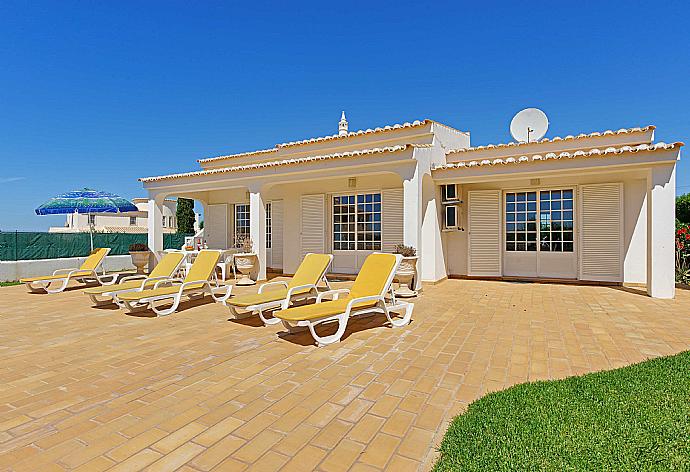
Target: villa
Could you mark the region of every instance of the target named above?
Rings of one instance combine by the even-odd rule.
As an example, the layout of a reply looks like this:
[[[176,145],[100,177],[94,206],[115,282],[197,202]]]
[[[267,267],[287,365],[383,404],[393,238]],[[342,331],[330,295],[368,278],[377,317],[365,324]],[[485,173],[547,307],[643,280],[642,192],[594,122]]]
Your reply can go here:
[[[91,225],[96,232],[115,233],[146,233],[148,229],[148,198],[133,198],[132,203],[137,207],[137,211],[118,213],[107,213],[95,214],[77,213],[67,214],[64,226],[52,227],[48,229],[50,233],[70,233],[89,232]],[[176,207],[178,203],[173,199],[165,199],[161,208],[162,212],[160,216],[162,231],[166,233],[177,233]],[[199,217],[195,214],[195,226],[198,226]]]
[[[205,235],[209,248],[231,247],[238,236],[249,235],[259,258],[259,279],[264,279],[268,268],[293,274],[306,252],[333,253],[333,272],[355,274],[368,254],[378,251],[391,252],[400,243],[417,248],[419,279],[416,283],[441,281],[447,278],[511,278],[588,281],[603,283],[645,285],[649,296],[660,298],[674,298],[675,169],[683,143],[654,143],[654,126],[540,139],[535,142],[501,144],[471,147],[470,134],[429,119],[351,132],[343,112],[338,134],[278,144],[271,148],[198,160],[200,170],[140,179],[149,195],[148,238],[152,250],[162,250],[162,218],[167,197],[184,197],[200,201],[204,207]]]

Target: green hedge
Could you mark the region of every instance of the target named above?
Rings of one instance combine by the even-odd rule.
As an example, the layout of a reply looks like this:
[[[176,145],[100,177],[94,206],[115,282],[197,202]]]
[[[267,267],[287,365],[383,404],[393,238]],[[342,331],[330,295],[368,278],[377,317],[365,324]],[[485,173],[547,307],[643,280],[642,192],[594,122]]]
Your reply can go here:
[[[90,251],[90,240],[89,233],[58,233],[36,232],[0,232],[0,260],[8,261],[76,257],[82,257],[88,255]],[[147,243],[147,234],[105,233],[94,233],[94,247],[111,247],[110,255],[121,255],[128,254],[129,245],[135,243]],[[184,238],[190,235],[175,233],[171,234],[164,234],[164,249],[174,248],[179,249],[184,243]]]

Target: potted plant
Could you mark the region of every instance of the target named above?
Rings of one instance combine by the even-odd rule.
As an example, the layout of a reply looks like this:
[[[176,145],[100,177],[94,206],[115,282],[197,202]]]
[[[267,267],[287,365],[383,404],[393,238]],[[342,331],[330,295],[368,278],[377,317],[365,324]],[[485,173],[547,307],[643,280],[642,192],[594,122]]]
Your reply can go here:
[[[144,268],[149,262],[150,251],[149,247],[145,244],[141,243],[134,243],[129,246],[129,252],[131,256],[133,265],[137,268],[137,274],[145,274]]]
[[[417,262],[418,258],[415,247],[407,246],[399,244],[395,246],[394,254],[401,254],[403,258],[396,272],[396,277],[399,283],[399,287],[395,292],[396,296],[405,298],[408,297],[413,297],[417,295],[417,291],[411,289],[410,286],[417,276]]]
[[[248,236],[239,236],[235,242],[235,247],[239,248],[241,251],[233,255],[234,268],[243,276],[236,283],[236,285],[252,285],[256,282],[249,277],[258,262],[257,254],[253,250],[253,244],[251,238]]]

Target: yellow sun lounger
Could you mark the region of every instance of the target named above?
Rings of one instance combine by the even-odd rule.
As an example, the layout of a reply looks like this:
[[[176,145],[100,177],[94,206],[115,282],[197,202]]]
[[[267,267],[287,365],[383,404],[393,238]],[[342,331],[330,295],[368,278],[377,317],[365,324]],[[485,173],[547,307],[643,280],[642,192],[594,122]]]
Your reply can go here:
[[[213,250],[201,250],[184,279],[176,279],[172,278],[155,282],[153,288],[139,291],[130,291],[113,295],[116,303],[133,311],[144,308],[150,308],[159,316],[169,315],[176,310],[183,296],[194,298],[202,297],[206,293],[210,293],[216,301],[228,298],[233,286],[217,287],[215,272],[216,265],[221,255],[221,251]],[[172,305],[166,309],[160,309],[155,306],[158,301],[172,300]],[[222,292],[224,296],[216,297],[216,291]],[[211,284],[211,278],[216,287],[215,291]]]
[[[374,253],[367,257],[351,289],[330,290],[319,294],[315,304],[294,307],[276,312],[275,317],[281,319],[285,327],[292,333],[306,326],[319,347],[340,341],[345,331],[349,317],[375,313],[383,313],[394,328],[406,325],[410,322],[414,304],[395,300],[392,288],[392,282],[402,258],[399,254]],[[319,324],[337,322],[337,329],[334,334],[327,336],[319,336],[315,329]],[[392,318],[390,312],[402,312],[402,318]],[[327,297],[332,297],[331,301],[322,301]],[[390,293],[390,304],[385,298]]]
[[[123,277],[117,284],[85,289],[83,292],[88,295],[94,304],[99,305],[110,303],[114,303],[114,295],[130,291],[141,291],[147,288],[153,288],[155,282],[172,278],[181,266],[185,258],[184,253],[178,252],[171,252],[164,255],[149,275],[140,274]]]
[[[30,291],[39,293],[44,291],[48,293],[55,293],[62,292],[68,285],[70,280],[74,279],[83,283],[92,282],[96,282],[101,285],[107,285],[115,283],[118,274],[106,275],[102,265],[106,255],[110,252],[110,248],[97,248],[90,254],[79,268],[61,269],[54,271],[52,275],[26,278],[21,279],[20,282],[26,284]],[[97,271],[100,267],[102,274],[99,276]],[[51,288],[51,284],[56,288]]]
[[[257,294],[242,295],[222,302],[228,307],[235,318],[244,318],[256,312],[265,325],[272,325],[280,322],[282,320],[273,317],[267,318],[263,312],[279,309],[287,309],[292,302],[303,299],[315,298],[318,294],[317,286],[322,280],[330,290],[328,282],[325,275],[333,259],[333,255],[327,254],[317,254],[309,253],[305,257],[290,282],[282,281],[269,282],[260,286]],[[281,285],[283,288],[267,290],[265,289]],[[238,312],[238,308],[243,310],[242,314]]]

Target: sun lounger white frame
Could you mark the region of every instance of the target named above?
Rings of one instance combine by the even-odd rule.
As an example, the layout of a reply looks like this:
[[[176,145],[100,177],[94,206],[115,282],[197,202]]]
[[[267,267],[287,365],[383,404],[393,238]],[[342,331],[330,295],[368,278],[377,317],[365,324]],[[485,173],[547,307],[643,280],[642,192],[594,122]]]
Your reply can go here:
[[[42,291],[49,293],[58,293],[64,291],[72,279],[82,282],[89,281],[95,281],[102,285],[113,285],[116,281],[119,273],[107,275],[103,265],[105,259],[110,252],[110,248],[103,248],[107,250],[104,256],[95,269],[84,269],[76,268],[58,269],[54,271],[52,275],[59,275],[64,273],[64,277],[56,279],[40,280],[29,282],[25,282],[30,291],[36,293],[42,293]],[[50,289],[50,285],[59,282],[59,287]],[[98,275],[98,268],[102,269],[102,275]],[[84,276],[83,272],[90,272]]]
[[[227,299],[231,295],[232,289],[232,285],[219,285],[215,271],[216,266],[215,263],[209,279],[192,281],[188,281],[178,278],[172,278],[159,281],[154,284],[153,290],[165,285],[171,285],[180,284],[178,291],[176,293],[156,295],[139,299],[134,301],[121,300],[116,293],[113,298],[119,306],[123,306],[131,311],[138,311],[149,308],[158,316],[165,316],[173,313],[177,309],[183,295],[193,299],[203,297],[205,293],[209,293],[215,301],[222,301]],[[156,302],[172,299],[172,306],[166,309],[158,309],[155,305]],[[191,289],[187,288],[194,285],[201,285],[201,287]],[[213,283],[215,287],[210,286]]]
[[[267,318],[263,312],[279,309],[287,309],[293,301],[307,300],[318,296],[318,289],[316,284],[307,284],[288,288],[288,281],[276,281],[264,283],[260,286],[258,290],[258,294],[262,294],[266,287],[278,285],[283,285],[288,291],[284,299],[271,301],[245,307],[242,307],[242,312],[239,312],[235,306],[227,303],[227,297],[221,302],[229,308],[231,313],[235,319],[242,319],[252,316],[254,312],[257,312],[259,317],[265,326],[278,324],[281,320],[277,318]],[[331,287],[326,277],[326,273],[330,267],[334,256],[328,253],[329,258],[329,262],[319,280],[324,282],[329,291]],[[309,288],[309,292],[296,294],[294,292]]]
[[[118,304],[118,306],[124,307],[124,304],[115,297],[115,295],[130,292],[144,290],[146,285],[154,281],[158,281],[172,279],[178,272],[185,261],[184,256],[173,270],[171,276],[166,276],[150,277],[145,274],[136,274],[124,277],[118,281],[121,283],[133,280],[142,279],[141,285],[138,287],[126,289],[116,290],[109,292],[105,292],[98,294],[93,294],[87,293],[92,301],[95,305],[101,305],[113,303]]]
[[[384,314],[393,327],[401,327],[410,323],[414,304],[406,301],[396,301],[392,283],[399,265],[402,260],[402,255],[396,254],[396,263],[388,277],[386,284],[380,294],[370,296],[354,298],[349,301],[344,312],[334,315],[330,315],[315,319],[294,321],[281,320],[286,329],[291,333],[297,332],[308,328],[317,345],[321,347],[340,341],[346,329],[348,320],[352,316],[359,316],[380,313]],[[349,294],[350,289],[336,289],[323,292],[317,296],[316,303],[321,303],[326,297],[332,297],[331,300],[337,300],[340,296]],[[319,324],[326,323],[335,321],[339,324],[336,332],[328,336],[319,336],[315,329]],[[376,301],[375,305],[357,309],[354,305]],[[391,317],[390,312],[397,312],[404,311],[402,318],[396,319]],[[387,304],[385,295],[389,292],[391,303]]]

